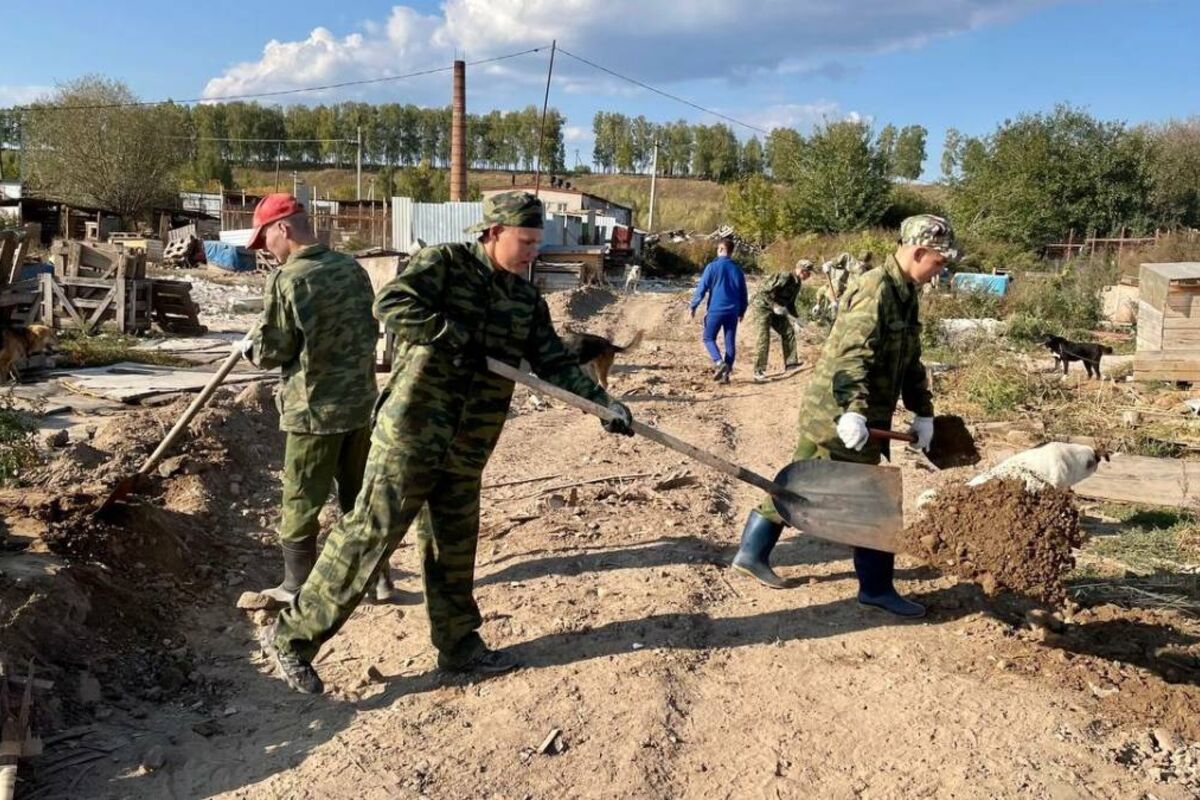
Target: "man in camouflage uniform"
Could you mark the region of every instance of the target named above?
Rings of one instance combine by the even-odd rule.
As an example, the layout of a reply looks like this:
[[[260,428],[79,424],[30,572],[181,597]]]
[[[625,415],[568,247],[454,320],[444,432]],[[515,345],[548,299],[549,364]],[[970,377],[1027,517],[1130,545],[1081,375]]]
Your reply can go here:
[[[872,252],[863,250],[856,257],[845,251],[835,258],[823,263],[821,268],[823,273],[827,275],[826,299],[824,304],[830,319],[835,318],[842,298],[851,281],[871,269],[873,257]]]
[[[377,330],[369,314],[374,294],[367,274],[353,258],[327,249],[317,241],[302,205],[289,194],[274,194],[264,197],[255,210],[250,249],[267,248],[283,265],[271,274],[264,289],[264,307],[260,322],[250,338],[239,344],[249,359],[264,369],[281,368],[281,383],[277,397],[281,428],[286,434],[280,527],[278,533],[284,561],[284,579],[279,586],[262,593],[279,603],[289,603],[315,563],[320,513],[336,481],[339,504],[344,513],[352,509],[360,488],[370,440],[369,415],[377,394],[374,370]]]
[[[870,439],[868,428],[889,430],[897,400],[902,398],[907,409],[915,415],[911,430],[917,437],[916,447],[927,450],[933,434],[933,405],[927,374],[921,360],[918,286],[927,282],[958,257],[953,230],[944,218],[920,214],[903,221],[898,248],[882,267],[867,272],[851,283],[843,299],[843,309],[834,324],[801,405],[799,419],[799,440],[794,453],[794,460],[822,458],[873,465],[889,454],[888,443]],[[908,617],[923,616],[925,608],[900,596],[893,586],[894,554],[854,547],[853,562],[859,581],[858,602]],[[747,520],[734,567],[775,589],[788,585],[769,566],[769,556],[782,531],[783,522],[768,498]]]
[[[751,306],[756,337],[756,357],[754,367],[754,380],[758,382],[764,381],[769,355],[770,336],[772,329],[780,336],[783,352],[785,370],[798,367],[800,363],[796,356],[796,340],[792,319],[800,316],[800,290],[802,282],[812,275],[812,262],[807,259],[800,259],[792,271],[775,273],[766,278],[752,299]]]
[[[489,356],[514,366],[527,359],[536,373],[559,386],[611,409],[619,418],[602,424],[611,432],[632,435],[630,413],[586,376],[553,329],[548,306],[536,288],[523,277],[537,254],[543,225],[543,204],[527,192],[507,192],[484,201],[484,220],[467,231],[481,234],[476,242],[422,248],[376,298],[375,314],[397,338],[393,372],[377,406],[363,486],[354,510],[335,526],[309,579],[262,641],[290,686],[305,693],[320,693],[324,688],[311,664],[321,645],[339,630],[361,599],[372,571],[421,513],[423,534],[419,539],[427,610],[439,667],[454,671],[502,672],[517,666],[511,654],[487,648],[477,632],[482,620],[472,593],[479,524],[481,476],[506,419],[514,384],[488,371],[485,360]]]

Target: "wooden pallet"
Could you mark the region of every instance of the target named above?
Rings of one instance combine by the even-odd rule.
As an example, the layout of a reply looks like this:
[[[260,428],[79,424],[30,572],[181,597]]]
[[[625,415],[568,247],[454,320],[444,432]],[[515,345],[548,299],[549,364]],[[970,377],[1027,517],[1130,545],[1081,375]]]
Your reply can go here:
[[[153,280],[127,280],[119,273],[116,279],[59,277],[48,273],[38,276],[42,299],[41,322],[54,328],[75,327],[89,334],[95,333],[103,322],[114,321],[119,332],[135,335],[148,332],[151,326]]]
[[[199,306],[190,296],[191,284],[167,279],[157,279],[153,281],[153,308],[154,320],[164,332],[190,336],[200,336],[207,333],[207,329],[198,319]]]

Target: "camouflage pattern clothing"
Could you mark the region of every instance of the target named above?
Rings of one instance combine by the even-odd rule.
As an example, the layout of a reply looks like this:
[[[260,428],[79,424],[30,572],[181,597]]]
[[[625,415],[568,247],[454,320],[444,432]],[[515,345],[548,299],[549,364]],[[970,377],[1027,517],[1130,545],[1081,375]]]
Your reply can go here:
[[[374,294],[367,273],[351,258],[316,243],[297,252],[268,279],[264,292],[264,308],[259,327],[255,332],[249,358],[263,369],[281,368],[281,383],[277,397],[281,431],[314,434],[344,433],[365,426],[377,394],[374,369],[378,329],[370,313]]]
[[[851,283],[801,404],[799,416],[799,440],[793,456],[794,460],[821,458],[876,465],[889,452],[886,442],[869,441],[860,452],[846,448],[836,432],[836,421],[845,411],[865,415],[868,427],[889,430],[897,401],[902,398],[906,408],[916,416],[933,416],[932,395],[921,355],[918,291],[892,255],[881,268],[868,271]],[[769,498],[758,510],[772,521],[781,521]]]
[[[282,505],[279,538],[284,549],[304,549],[311,553],[319,530],[318,517],[336,480],[341,510],[350,511],[360,487],[369,441],[368,419],[377,394],[374,366],[378,329],[371,315],[373,292],[367,273],[351,258],[316,243],[297,252],[269,278],[264,291],[264,308],[260,324],[252,336],[251,360],[266,370],[281,366],[281,383],[277,396],[281,429],[287,432],[284,460]]]
[[[756,340],[756,356],[754,366],[755,373],[766,373],[769,357],[770,334],[773,329],[780,336],[785,366],[796,362],[796,340],[791,318],[801,316],[800,301],[801,280],[793,271],[775,273],[765,279],[751,301],[752,319]],[[782,307],[786,313],[782,315],[774,313],[775,307]]]
[[[524,358],[541,377],[604,406],[611,402],[606,393],[586,376],[553,329],[548,307],[538,291],[527,280],[492,266],[482,243],[441,245],[420,250],[402,273],[379,293],[374,312],[399,341],[389,382],[377,405],[363,488],[353,511],[335,526],[311,574],[292,605],[279,616],[276,647],[311,662],[321,645],[337,632],[359,602],[379,561],[404,535],[419,514],[423,516],[419,540],[432,638],[443,666],[467,662],[483,645],[476,632],[482,620],[473,596],[474,566],[479,527],[481,476],[506,419],[514,384],[487,371],[482,359],[488,355],[516,367]]]

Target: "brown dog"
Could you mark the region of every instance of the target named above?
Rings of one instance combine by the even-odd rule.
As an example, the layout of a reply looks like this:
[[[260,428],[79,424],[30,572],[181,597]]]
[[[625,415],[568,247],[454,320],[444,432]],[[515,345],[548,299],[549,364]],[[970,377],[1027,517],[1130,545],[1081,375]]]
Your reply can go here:
[[[17,365],[23,363],[29,355],[40,353],[52,353],[58,348],[58,341],[55,331],[46,325],[34,324],[24,328],[10,328],[3,331],[3,344],[0,348],[0,380],[11,379],[15,381],[19,379],[19,370]]]
[[[563,336],[564,345],[578,358],[581,367],[603,388],[607,391],[608,375],[617,354],[632,350],[640,344],[643,334],[643,330],[638,330],[627,344],[620,346],[605,338],[594,334],[570,332]]]

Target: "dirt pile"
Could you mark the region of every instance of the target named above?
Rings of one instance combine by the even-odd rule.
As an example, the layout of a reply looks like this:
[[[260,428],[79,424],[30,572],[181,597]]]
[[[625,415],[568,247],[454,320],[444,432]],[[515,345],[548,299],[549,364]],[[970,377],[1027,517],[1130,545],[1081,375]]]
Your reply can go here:
[[[924,509],[924,516],[906,529],[901,538],[904,551],[923,558],[934,566],[980,584],[988,595],[1006,589],[1056,606],[1065,600],[1064,577],[1074,566],[1072,551],[1084,540],[1078,525],[1078,515],[1069,493],[1051,489],[1036,494],[1028,492],[1019,480],[990,481],[978,487],[960,486],[945,487]]]
[[[549,293],[546,297],[551,313],[552,318],[558,326],[584,322],[602,311],[617,300],[617,295],[609,289],[595,286],[584,286],[573,290]]]

